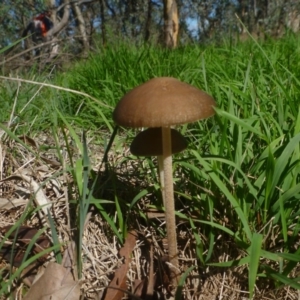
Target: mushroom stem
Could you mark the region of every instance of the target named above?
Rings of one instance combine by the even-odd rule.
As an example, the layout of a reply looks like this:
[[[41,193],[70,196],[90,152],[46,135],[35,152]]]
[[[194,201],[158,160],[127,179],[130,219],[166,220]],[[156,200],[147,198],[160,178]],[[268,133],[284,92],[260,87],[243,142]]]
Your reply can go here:
[[[165,209],[165,217],[167,233],[169,261],[171,265],[170,268],[173,286],[177,286],[178,284],[180,272],[179,267],[177,248],[176,223],[175,215],[174,192],[173,185],[172,162],[171,137],[171,131],[170,127],[162,127],[163,150],[163,154],[162,156],[163,160],[164,180],[164,196],[163,194]]]
[[[158,164],[158,168],[159,178],[161,190],[163,202],[164,207],[165,205],[165,198],[164,193],[165,189],[164,184],[164,172],[163,163],[163,159],[162,155],[158,155],[157,158]]]

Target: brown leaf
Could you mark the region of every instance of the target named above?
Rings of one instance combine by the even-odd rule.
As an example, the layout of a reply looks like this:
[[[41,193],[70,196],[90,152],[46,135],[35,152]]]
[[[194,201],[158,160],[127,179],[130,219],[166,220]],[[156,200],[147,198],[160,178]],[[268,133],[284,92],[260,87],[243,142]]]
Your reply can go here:
[[[31,192],[32,191],[35,195],[34,201],[35,201],[37,206],[40,206],[46,216],[48,212],[48,210],[52,205],[52,204],[48,199],[41,188],[39,184],[31,177],[27,175],[26,174],[26,170],[22,171],[24,172],[18,172],[18,174],[14,174],[0,181],[1,182],[3,182],[13,180],[22,180],[26,182],[30,185]]]
[[[26,226],[21,226],[12,232],[8,237],[9,244],[4,244],[0,251],[0,255],[8,262],[12,262],[12,266],[19,267],[23,261],[25,252],[28,245],[34,237],[38,232],[37,229]],[[30,252],[28,256],[32,256],[50,247],[51,245],[49,238],[44,235],[40,235],[37,239]],[[0,229],[1,234],[4,235],[10,230],[12,226],[5,226]],[[39,261],[43,261],[48,258],[48,253],[39,258]]]
[[[76,250],[76,245],[74,241],[71,241],[68,245],[64,252],[62,263],[61,263],[63,267],[67,269],[68,271],[73,272],[74,275],[76,280],[78,279],[77,273],[78,275],[77,268],[76,260],[75,256]]]
[[[122,264],[120,268],[115,271],[115,274],[107,289],[107,291],[104,300],[120,300],[124,297],[124,292],[127,290],[126,279],[128,268],[128,264]]]
[[[139,297],[140,298],[142,296],[143,292],[145,289],[146,284],[146,280],[135,279],[132,292],[135,297]]]
[[[150,264],[149,270],[149,274],[147,290],[146,295],[147,293],[147,299],[151,299],[153,297],[154,293],[154,285],[155,281],[154,268],[154,260],[153,245],[151,241],[150,240],[150,244],[149,261],[149,266]]]
[[[124,256],[125,260],[127,263],[130,258],[130,256],[136,244],[136,234],[133,230],[132,232],[129,232],[124,245],[119,251],[119,253],[121,257]]]
[[[136,244],[136,234],[134,231],[130,232],[129,232],[124,245],[120,250],[119,252],[120,256],[124,256],[124,263],[120,268],[115,271],[115,274],[113,279],[110,283],[107,289],[107,291],[104,300],[121,300],[124,295],[125,294],[123,293],[127,291],[126,279],[130,261],[130,256]]]
[[[26,203],[27,205],[28,201],[24,199],[20,198],[8,199],[4,198],[0,198],[0,210],[10,210],[10,209],[25,205]]]
[[[45,156],[41,155],[40,158],[45,162],[55,168],[60,167],[61,167],[61,163],[59,161],[52,159],[50,159]]]
[[[23,136],[19,136],[18,138],[23,141],[26,145],[29,145],[33,147],[34,148],[38,148],[38,146],[34,139],[33,139],[26,135],[21,135]]]
[[[80,299],[80,288],[79,283],[74,280],[70,272],[62,266],[56,263],[50,262],[44,272],[39,278],[32,286],[26,295],[23,299],[24,300],[40,299],[43,300],[64,300],[62,299],[71,300],[75,300]]]

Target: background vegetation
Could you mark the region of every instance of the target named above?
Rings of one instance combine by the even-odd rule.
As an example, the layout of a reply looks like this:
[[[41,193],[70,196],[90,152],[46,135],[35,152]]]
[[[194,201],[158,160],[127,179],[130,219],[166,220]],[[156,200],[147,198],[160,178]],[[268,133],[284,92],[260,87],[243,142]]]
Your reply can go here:
[[[151,78],[159,76],[172,76],[205,90],[214,97],[218,105],[214,118],[177,128],[189,142],[188,149],[174,158],[178,233],[184,234],[179,239],[179,250],[191,261],[183,263],[185,268],[195,266],[191,274],[203,280],[221,272],[220,268],[235,270],[237,275],[228,275],[227,287],[233,282],[239,291],[238,296],[274,299],[295,299],[300,287],[298,275],[300,256],[299,244],[300,152],[300,113],[298,101],[300,92],[300,44],[298,35],[287,31],[281,39],[274,39],[270,34],[263,41],[251,35],[243,42],[233,38],[227,26],[233,18],[222,17],[222,22],[214,23],[213,32],[218,36],[224,31],[229,36],[207,44],[198,44],[206,35],[206,26],[199,27],[197,35],[188,30],[186,12],[189,8],[177,1],[181,11],[182,45],[173,50],[161,48],[155,43],[143,43],[145,28],[136,24],[145,24],[145,20],[125,11],[131,7],[128,2],[101,1],[81,4],[85,15],[97,11],[96,6],[105,4],[106,19],[116,11],[115,17],[106,22],[98,16],[92,16],[91,28],[98,21],[106,26],[106,46],[98,45],[105,33],[98,27],[93,36],[94,49],[84,60],[61,60],[61,69],[56,70],[56,60],[41,70],[37,63],[20,70],[18,79],[3,59],[3,73],[11,72],[11,77],[1,76],[0,94],[1,108],[0,116],[2,133],[1,147],[11,150],[10,160],[3,160],[1,175],[3,180],[19,168],[11,162],[20,160],[19,167],[32,164],[11,143],[21,143],[27,152],[38,160],[50,147],[61,168],[51,174],[51,178],[59,178],[63,172],[74,178],[67,185],[70,206],[66,211],[76,220],[69,220],[74,230],[70,238],[65,236],[63,241],[74,240],[80,250],[78,255],[79,277],[85,277],[81,254],[86,253],[82,246],[85,219],[92,207],[92,214],[101,216],[108,240],[117,239],[118,247],[123,244],[130,229],[150,230],[160,241],[164,235],[164,228],[160,220],[149,218],[148,211],[162,212],[162,205],[155,168],[155,159],[137,159],[127,151],[135,131],[122,128],[116,136],[113,145],[108,145],[115,128],[111,116],[116,103],[127,91]],[[2,268],[0,281],[1,295],[12,296],[11,287],[17,287],[18,277]],[[198,6],[192,1],[188,1],[189,6],[207,8],[205,18],[209,23],[226,1],[210,2]],[[245,6],[249,11],[242,10],[244,2],[227,2],[251,28],[251,20],[250,5]],[[151,31],[160,26],[160,3],[150,0],[148,5],[153,6]],[[203,294],[205,285],[195,284],[187,279],[189,289],[195,289],[186,299],[197,299]],[[38,212],[34,209],[22,211],[18,224],[28,224]],[[267,28],[275,28],[283,20],[282,16],[266,24],[263,33],[268,33]],[[106,148],[109,150],[106,168],[99,167]],[[147,9],[136,1],[136,14],[145,15]],[[64,46],[78,50],[64,53],[81,53],[72,39]],[[53,238],[60,230],[58,221],[50,226]],[[24,136],[32,138],[39,146],[35,149],[32,143],[24,143]],[[285,0],[285,7],[296,9],[296,3]],[[70,20],[69,32],[73,35],[77,26]],[[7,187],[2,183],[2,196],[8,197]],[[117,31],[123,37],[116,41],[114,37]],[[46,186],[47,179],[39,181],[40,186]],[[265,19],[270,18],[271,2]],[[113,180],[108,183],[107,178],[107,171]],[[46,142],[51,136],[51,146]],[[189,241],[189,253],[185,252]],[[223,293],[216,289],[219,297]],[[237,28],[242,25],[236,21]],[[287,14],[287,8],[281,11]],[[56,262],[60,260],[56,253]],[[164,293],[158,288],[157,293]]]
[[[291,0],[287,1],[281,0],[274,1],[262,0],[214,0],[198,1],[166,0],[162,1],[150,0],[146,1],[134,0],[119,1],[111,0],[105,0],[95,1],[91,0],[79,1],[60,0],[26,1],[21,0],[15,1],[4,0],[0,4],[0,47],[5,47],[17,41],[32,18],[46,9],[52,13],[51,19],[54,23],[54,29],[47,35],[47,41],[55,39],[55,44],[59,45],[59,58],[57,62],[67,62],[78,56],[86,57],[90,51],[97,51],[104,46],[126,41],[137,46],[147,42],[157,46],[167,43],[165,34],[167,18],[171,17],[173,25],[178,23],[179,30],[178,45],[184,45],[188,43],[199,43],[220,42],[224,39],[246,39],[249,31],[254,37],[266,38],[271,37],[281,37],[286,31],[298,32],[300,24],[300,5],[298,1]],[[6,66],[11,57],[14,57],[10,69],[30,65],[36,60],[27,52],[25,58],[16,60],[14,55],[22,53],[21,49],[25,50],[29,48],[28,42],[23,42],[9,54],[5,52]],[[175,16],[165,16],[168,12],[163,8],[169,5],[176,5],[178,9],[178,14],[174,11]],[[49,43],[42,47],[46,51],[49,47]],[[44,60],[48,57],[44,55]]]

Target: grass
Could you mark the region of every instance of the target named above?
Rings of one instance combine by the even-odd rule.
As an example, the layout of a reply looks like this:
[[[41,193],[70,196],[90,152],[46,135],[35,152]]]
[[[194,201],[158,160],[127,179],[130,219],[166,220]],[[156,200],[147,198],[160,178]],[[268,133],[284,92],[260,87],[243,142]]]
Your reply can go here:
[[[151,159],[138,159],[126,152],[135,131],[121,128],[109,150],[107,169],[98,167],[114,129],[111,117],[112,111],[118,100],[130,89],[155,76],[172,76],[196,86],[212,94],[218,104],[215,117],[205,121],[178,127],[189,142],[188,150],[176,156],[174,162],[174,171],[178,225],[178,232],[187,232],[192,244],[192,257],[197,263],[197,268],[188,269],[184,275],[191,288],[190,273],[205,269],[240,268],[241,276],[240,288],[247,289],[250,298],[262,299],[262,294],[270,296],[285,285],[298,290],[300,286],[296,273],[299,267],[300,254],[299,243],[300,185],[299,181],[300,163],[299,159],[300,123],[299,97],[300,93],[299,59],[300,43],[296,37],[288,36],[280,40],[268,40],[262,43],[250,40],[244,43],[224,43],[218,46],[187,45],[173,51],[144,46],[138,48],[128,45],[109,47],[99,54],[93,54],[86,62],[78,62],[69,70],[57,75],[51,80],[40,76],[39,81],[85,93],[84,95],[51,87],[16,82],[2,79],[0,97],[4,105],[0,117],[2,121],[14,120],[13,127],[6,131],[9,140],[17,141],[16,136],[27,135],[36,139],[49,132],[55,137],[54,153],[60,160],[62,173],[68,171],[74,181],[68,184],[70,209],[77,212],[78,220],[72,220],[77,230],[73,237],[77,241],[79,277],[84,276],[82,266],[84,225],[91,203],[93,207],[92,214],[101,215],[109,241],[122,245],[126,236],[127,230],[132,227],[153,228],[157,237],[164,236],[164,228],[159,221],[147,217],[148,207],[160,211],[162,206],[154,164]],[[35,152],[36,158],[43,153],[44,147]],[[28,74],[28,79],[36,81],[35,74]],[[101,157],[96,165],[92,162],[97,156]],[[61,148],[66,149],[67,155],[63,158]],[[58,178],[61,174],[54,172],[52,178]],[[81,136],[83,130],[87,132],[84,140]],[[223,261],[219,260],[225,252],[227,256]],[[3,168],[3,176],[10,175]],[[97,144],[98,153],[92,149]]]

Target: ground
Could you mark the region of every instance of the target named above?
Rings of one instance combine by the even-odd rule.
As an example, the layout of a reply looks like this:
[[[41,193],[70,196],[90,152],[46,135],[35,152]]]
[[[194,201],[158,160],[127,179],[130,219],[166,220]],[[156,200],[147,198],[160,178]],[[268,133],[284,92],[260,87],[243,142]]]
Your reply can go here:
[[[61,245],[60,250],[64,257],[63,262],[79,286],[84,299],[108,299],[108,292],[112,292],[110,299],[152,299],[172,299],[169,274],[168,273],[167,246],[164,237],[164,213],[157,207],[150,207],[151,201],[160,194],[155,192],[143,195],[136,204],[138,209],[127,210],[122,221],[118,212],[112,214],[112,203],[116,194],[121,199],[132,199],[136,194],[137,188],[141,189],[150,183],[144,181],[142,176],[136,177],[140,164],[123,158],[128,154],[128,148],[125,143],[119,153],[113,152],[109,153],[109,169],[100,166],[103,155],[102,147],[96,145],[93,138],[87,140],[93,176],[99,175],[95,197],[100,196],[107,201],[101,203],[107,214],[111,215],[116,226],[126,223],[127,237],[122,244],[103,214],[99,213],[99,207],[93,202],[86,217],[82,242],[82,278],[77,278],[76,251],[65,251],[71,250],[78,236],[78,210],[74,212],[74,201],[78,195],[75,190],[78,186],[70,171],[65,171],[70,164],[70,156],[75,161],[79,156],[77,147],[66,148],[66,139],[71,146],[71,139],[67,132],[59,136],[60,143],[59,147],[60,158],[57,153],[57,142],[50,133],[42,133],[33,137],[21,136],[13,140],[2,131],[0,146],[1,195],[0,204],[0,229],[3,237],[10,227],[18,223],[26,228],[34,229],[47,228],[43,234],[44,240],[54,241],[48,217],[40,210],[34,210],[38,206],[44,204],[49,205],[52,217]],[[177,299],[206,300],[249,299],[247,269],[246,265],[229,268],[207,266],[203,267],[197,258],[197,244],[189,224],[178,218],[177,225],[180,268],[187,278],[179,293],[182,297]],[[35,270],[28,274],[28,268],[24,269],[20,278],[13,281],[10,294],[16,299],[21,299],[33,283],[36,274],[41,272],[49,262],[57,259],[52,252],[30,266]],[[300,292],[287,286],[277,289],[273,282],[259,278],[257,284],[254,299],[300,299]],[[240,252],[234,242],[220,234],[214,247],[213,262],[223,262],[243,257],[244,253]],[[22,258],[17,262],[17,256],[6,256],[1,261],[1,274],[3,282],[11,279],[9,259],[13,257],[13,274],[20,266],[25,251],[20,245],[30,243],[17,238],[15,244]],[[125,294],[114,288],[121,286],[127,290]],[[30,252],[29,257],[37,254],[40,250]],[[10,243],[5,241],[2,250]],[[7,295],[0,298],[6,299]]]

